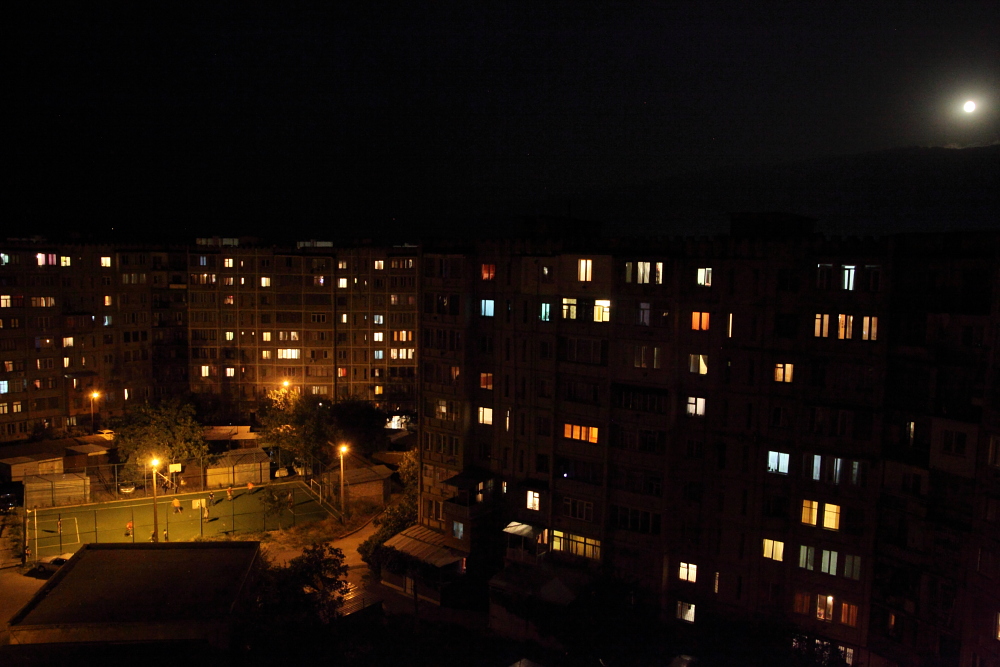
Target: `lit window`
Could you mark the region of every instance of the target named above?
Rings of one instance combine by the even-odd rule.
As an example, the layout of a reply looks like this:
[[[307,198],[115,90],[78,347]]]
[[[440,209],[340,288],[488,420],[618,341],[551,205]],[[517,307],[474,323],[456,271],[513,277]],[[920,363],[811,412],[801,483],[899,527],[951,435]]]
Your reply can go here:
[[[1000,641],[1000,611],[995,616],[995,638]]]
[[[768,464],[767,471],[773,473],[788,474],[789,462],[790,454],[774,451],[769,451],[768,456]]]
[[[375,314],[374,316],[373,314],[373,323],[376,324],[384,324],[384,315],[379,314]]]
[[[851,339],[853,335],[853,316],[845,314],[838,314],[838,339]]]
[[[856,580],[860,580],[861,572],[861,557],[854,555],[846,555],[844,559],[844,568],[843,575],[844,577]]]
[[[495,264],[485,264],[485,263],[481,265],[481,279],[485,281],[489,281],[494,280],[495,276],[496,268]]]
[[[384,359],[384,350],[374,350],[373,355],[374,353],[374,359],[376,360],[380,360]]]
[[[816,602],[816,619],[823,620],[829,622],[833,621],[834,600],[833,596],[818,594]]]
[[[273,355],[272,351],[270,350],[262,350],[261,353],[261,358],[264,360],[268,360],[272,359]]]
[[[817,524],[819,502],[812,500],[802,500],[801,523],[814,526]]]
[[[0,394],[4,394],[9,393],[9,381],[5,380],[0,380]]]
[[[226,341],[233,341],[235,337],[235,333],[232,331],[226,331],[224,335]]]
[[[313,286],[324,286],[326,283],[325,276],[319,275],[315,275],[313,278]]]
[[[664,263],[660,262],[655,263],[654,278],[654,282],[657,284],[662,284],[663,280],[663,264]]]
[[[568,319],[575,320],[577,316],[577,299],[573,298],[562,298],[562,317],[564,320]]]
[[[486,407],[479,407],[478,413],[479,419],[479,424],[489,425],[493,425],[493,409]]]
[[[272,333],[269,331],[264,331],[266,332],[262,332],[262,341],[266,342],[270,342],[272,339]]]
[[[877,340],[878,326],[878,316],[864,316],[862,324],[862,340],[870,340],[872,341]]]
[[[702,354],[689,354],[689,372],[701,375],[706,375],[708,371],[708,355]]]
[[[700,312],[696,311],[692,313],[692,330],[709,330],[710,316],[709,312]]]
[[[337,377],[344,378],[342,377],[347,377],[348,373],[348,369],[345,367],[338,367],[337,370]]]
[[[824,508],[823,528],[830,530],[839,530],[840,516],[840,507],[841,506],[827,503]]]
[[[383,393],[383,386],[381,385],[375,385],[374,388],[374,394],[377,395],[382,395]]]
[[[838,552],[824,549],[821,555],[821,571],[824,573],[835,576],[837,574]]]
[[[850,291],[854,290],[855,271],[856,267],[852,265],[841,265],[841,285],[842,289]]]
[[[850,603],[842,602],[841,607],[841,611],[840,622],[845,625],[852,627],[857,627],[858,606]]]
[[[463,539],[464,533],[464,523],[457,521],[453,521],[453,537],[460,540]]]
[[[102,256],[100,259],[100,266],[103,267],[111,267],[111,257],[109,256]]]
[[[686,622],[693,623],[695,620],[695,604],[681,601],[677,601],[677,610],[676,615],[678,619]]]
[[[493,373],[481,372],[480,375],[480,388],[484,389],[493,390]]]
[[[374,269],[377,270],[384,270],[384,260],[374,260]]]
[[[592,281],[592,259],[580,259],[578,262],[578,281]]]
[[[348,268],[348,264],[346,260],[338,260],[337,264],[337,268],[340,270],[345,270]]]
[[[552,549],[556,551],[561,551],[570,553],[579,556],[595,560],[600,560],[601,552],[601,544],[600,540],[595,539],[563,532],[559,530],[552,530]]]
[[[720,581],[720,572],[717,571],[714,573],[713,592],[717,594],[719,593]]]
[[[481,302],[481,310],[480,314],[484,317],[494,317],[494,300],[484,299]]]
[[[611,300],[595,300],[593,318],[594,322],[610,322],[610,316]]]
[[[348,286],[348,279],[345,277],[343,277],[338,279],[338,288],[343,289],[347,288]]]
[[[373,341],[376,342],[382,342],[384,338],[384,333],[382,332],[374,332],[373,335]]]
[[[234,295],[227,295],[225,296],[224,297],[224,302],[223,300],[224,305],[234,305],[235,303],[235,299]]]
[[[204,366],[201,366],[201,377],[209,377],[210,373],[210,366],[206,365],[202,365]]]
[[[799,567],[812,571],[814,569],[815,553],[815,548],[810,546],[800,545]]]
[[[62,340],[62,346],[65,348],[74,346],[74,338],[72,337],[64,337]]]
[[[815,316],[814,325],[814,337],[828,337],[829,333],[829,314],[821,314],[817,313]]]
[[[564,438],[578,440],[593,443],[598,443],[599,431],[598,427],[591,427],[564,423]]]
[[[540,320],[545,322],[549,322],[551,318],[551,303],[542,303],[540,311]]]
[[[235,377],[235,368],[229,367],[228,366],[225,370],[225,376],[228,377]]]
[[[778,363],[775,365],[774,376],[774,380],[778,382],[792,383],[793,379],[793,364],[789,363]]]
[[[279,348],[277,358],[280,359],[300,359],[300,349],[294,348]]]
[[[703,286],[711,286],[712,282],[712,268],[697,268],[697,284]]]
[[[682,562],[679,565],[679,578],[682,580],[694,583],[697,579],[697,564]]]
[[[631,283],[632,279],[633,263],[631,262],[625,262],[625,283]]]
[[[223,262],[223,266],[226,268],[233,268],[234,266],[234,259],[232,258],[224,258]]]
[[[540,511],[540,493],[536,491],[532,491],[528,490],[527,493],[527,501],[526,505],[527,509],[535,511]]]
[[[650,282],[651,262],[637,262],[637,283],[642,284],[647,284]]]
[[[61,256],[60,259],[60,266],[64,267],[68,267],[71,266],[71,257],[67,256]]]
[[[271,285],[271,281],[270,277],[261,277],[260,280],[260,286],[263,287],[270,287]]]
[[[346,313],[342,313],[340,317],[340,319],[341,323],[346,324],[348,323],[348,314]]]
[[[688,397],[687,402],[687,416],[698,416],[700,417],[705,415],[706,399],[698,397]]]
[[[763,540],[763,554],[764,558],[779,561],[783,561],[783,554],[784,542],[765,538]]]

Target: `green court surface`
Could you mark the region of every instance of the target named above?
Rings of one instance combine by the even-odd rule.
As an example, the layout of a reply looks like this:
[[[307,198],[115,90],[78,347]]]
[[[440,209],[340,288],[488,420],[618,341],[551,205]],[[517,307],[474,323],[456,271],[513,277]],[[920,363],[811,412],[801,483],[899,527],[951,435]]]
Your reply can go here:
[[[169,541],[188,541],[198,537],[286,528],[325,518],[329,515],[299,483],[292,482],[256,487],[251,494],[244,488],[234,489],[232,502],[228,500],[225,490],[215,492],[214,501],[209,504],[207,492],[159,495],[157,499],[158,540],[163,541],[165,528]],[[74,552],[86,543],[129,542],[150,542],[153,529],[153,498],[144,498],[66,507],[45,508],[27,512],[27,542],[32,550],[32,559]],[[262,499],[265,489],[274,489],[282,500],[292,493],[291,507],[284,506],[280,514],[265,517]],[[174,497],[181,502],[182,511],[178,512],[172,504]],[[131,521],[133,526],[132,536],[126,536],[127,524]],[[202,503],[208,504],[208,519],[204,518]]]

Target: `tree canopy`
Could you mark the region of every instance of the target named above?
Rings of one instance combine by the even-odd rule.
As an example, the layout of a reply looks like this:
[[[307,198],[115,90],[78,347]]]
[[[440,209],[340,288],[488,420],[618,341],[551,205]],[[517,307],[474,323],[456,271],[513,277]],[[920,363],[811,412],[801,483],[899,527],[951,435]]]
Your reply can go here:
[[[155,405],[143,404],[135,406],[112,422],[119,458],[126,463],[143,466],[154,457],[167,462],[175,462],[204,456],[208,450],[202,434],[202,426],[194,419],[195,411],[193,406],[175,399],[171,399]]]
[[[328,443],[345,443],[359,453],[371,453],[382,448],[385,442],[386,414],[366,401],[350,400],[334,403],[324,396],[299,395],[284,389],[269,392],[261,407],[259,415],[263,426],[262,441],[270,446],[276,446],[301,458],[316,458],[324,462],[329,461],[333,453]]]

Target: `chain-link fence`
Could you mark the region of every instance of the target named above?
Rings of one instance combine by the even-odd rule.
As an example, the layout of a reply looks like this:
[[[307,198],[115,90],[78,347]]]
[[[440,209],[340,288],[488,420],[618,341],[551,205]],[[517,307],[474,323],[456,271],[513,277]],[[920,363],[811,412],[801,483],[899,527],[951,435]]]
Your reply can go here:
[[[258,486],[272,481],[302,481],[308,486],[310,480],[323,473],[325,467],[316,459],[287,466],[278,466],[276,462],[291,458],[276,449],[267,454],[259,449],[237,449],[222,454],[174,462],[162,462],[155,472],[150,466],[141,467],[134,464],[95,463],[81,467],[63,469],[62,473],[27,475],[21,480],[24,485],[24,508],[31,509],[79,505],[114,501],[152,498],[155,484],[157,494],[182,494],[224,490],[230,487],[245,487],[248,483]]]

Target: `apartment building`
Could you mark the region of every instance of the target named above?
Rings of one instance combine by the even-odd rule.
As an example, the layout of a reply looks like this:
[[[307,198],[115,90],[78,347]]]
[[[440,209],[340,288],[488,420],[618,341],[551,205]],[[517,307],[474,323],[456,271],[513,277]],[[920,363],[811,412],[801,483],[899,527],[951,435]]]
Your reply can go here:
[[[390,412],[413,411],[416,407],[417,251],[412,247],[389,248],[381,247],[334,248],[331,243],[303,242],[296,249],[240,245],[237,239],[203,239],[187,255],[187,280],[190,352],[188,373],[194,393],[213,394],[247,412],[270,390],[284,387],[301,394],[368,400]]]
[[[98,417],[120,413],[128,402],[150,398],[153,384],[150,311],[153,286],[149,253],[145,249],[104,246],[50,244],[31,239],[0,244],[0,415],[0,441],[21,440],[46,431],[76,426],[91,428],[91,410]]]
[[[395,582],[443,604],[475,564],[506,563],[490,584],[494,600],[544,599],[555,587],[572,593],[603,569],[629,584],[636,599],[657,607],[665,620],[682,628],[711,620],[758,616],[789,620],[798,630],[797,645],[829,647],[856,665],[916,664],[928,655],[963,664],[991,664],[1000,649],[1000,612],[996,584],[998,475],[995,370],[998,265],[996,235],[907,235],[870,239],[821,238],[802,219],[751,216],[735,219],[730,236],[572,246],[572,242],[518,241],[424,251],[420,522],[393,545],[435,566],[423,581]],[[501,603],[491,605],[497,629],[522,632]]]
[[[0,243],[0,441],[13,441],[77,426],[89,429],[92,406],[96,422],[119,413],[132,401],[144,402],[194,392],[232,413],[251,411],[268,390],[283,386],[300,393],[369,400],[391,413],[416,412],[418,249],[412,246],[334,248],[331,243],[307,242],[288,249],[241,244],[239,239],[202,239],[191,247],[52,244],[32,239]]]

